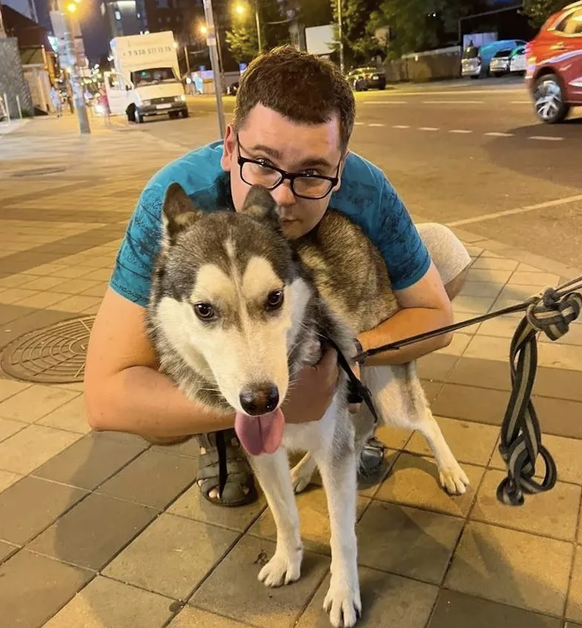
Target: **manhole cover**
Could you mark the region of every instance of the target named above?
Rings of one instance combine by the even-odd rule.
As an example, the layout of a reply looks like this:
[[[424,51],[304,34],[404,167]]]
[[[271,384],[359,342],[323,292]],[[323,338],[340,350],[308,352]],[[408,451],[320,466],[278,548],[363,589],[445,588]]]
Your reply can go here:
[[[16,339],[6,346],[1,356],[0,365],[5,373],[17,379],[31,382],[52,384],[78,382],[83,381],[87,346],[95,316],[67,320],[48,327],[30,332]]]
[[[64,167],[49,167],[39,168],[17,171],[12,174],[13,177],[28,177],[39,176],[64,172],[67,169]]]

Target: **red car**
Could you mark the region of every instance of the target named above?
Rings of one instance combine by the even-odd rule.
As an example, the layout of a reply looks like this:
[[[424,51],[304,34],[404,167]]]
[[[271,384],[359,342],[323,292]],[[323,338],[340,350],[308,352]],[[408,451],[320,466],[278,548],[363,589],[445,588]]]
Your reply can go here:
[[[534,100],[536,113],[539,119],[546,123],[556,123],[564,120],[572,106],[582,106],[582,1],[578,1],[557,12],[548,19],[536,37],[526,46],[526,82]]]

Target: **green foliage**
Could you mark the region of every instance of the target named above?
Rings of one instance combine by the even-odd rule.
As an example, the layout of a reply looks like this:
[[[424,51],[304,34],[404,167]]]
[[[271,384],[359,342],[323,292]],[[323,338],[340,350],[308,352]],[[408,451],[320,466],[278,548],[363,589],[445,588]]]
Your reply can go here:
[[[573,0],[524,0],[524,11],[529,18],[531,25],[537,28],[541,27],[552,14],[560,10],[571,3]]]
[[[374,36],[375,29],[370,17],[378,8],[379,0],[341,0],[342,26],[342,35],[346,68],[357,65],[369,63],[374,55],[384,55],[384,47]],[[338,22],[338,0],[332,0],[334,22]],[[339,42],[339,34],[336,30],[336,38]]]

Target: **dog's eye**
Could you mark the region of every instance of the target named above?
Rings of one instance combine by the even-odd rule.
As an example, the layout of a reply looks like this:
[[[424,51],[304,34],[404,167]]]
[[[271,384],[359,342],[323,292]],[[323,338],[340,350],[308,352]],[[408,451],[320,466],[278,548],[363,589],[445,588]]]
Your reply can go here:
[[[194,308],[195,312],[199,319],[206,321],[211,320],[215,318],[215,313],[214,309],[211,304],[205,303],[195,303]]]
[[[278,309],[282,306],[284,299],[284,294],[283,290],[277,290],[272,292],[268,294],[266,305],[266,309],[271,311]]]

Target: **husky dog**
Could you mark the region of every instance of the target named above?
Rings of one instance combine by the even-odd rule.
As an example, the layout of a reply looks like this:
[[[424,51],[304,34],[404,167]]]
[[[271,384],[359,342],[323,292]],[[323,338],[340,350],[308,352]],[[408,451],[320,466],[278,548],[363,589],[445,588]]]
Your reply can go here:
[[[315,230],[296,242],[285,239],[274,200],[266,189],[253,185],[242,212],[220,211],[205,213],[198,211],[178,184],[169,186],[163,209],[164,227],[160,252],[156,264],[147,316],[148,330],[164,371],[189,398],[216,410],[235,413],[235,428],[269,504],[278,530],[275,554],[259,573],[259,579],[270,587],[291,583],[300,577],[302,550],[294,491],[305,487],[317,465],[326,492],[331,530],[331,582],[324,604],[333,626],[353,627],[361,612],[356,539],[357,451],[374,429],[370,414],[364,407],[356,419],[349,415],[347,400],[347,377],[341,372],[334,399],[321,421],[301,424],[286,424],[281,406],[300,369],[320,360],[324,339],[331,339],[347,358],[355,357],[354,336],[381,323],[399,309],[381,255],[359,228],[341,214],[330,209]],[[371,391],[381,420],[422,432],[435,455],[442,484],[452,493],[463,493],[469,480],[456,461],[428,407],[413,364],[401,366],[363,368],[362,378]],[[290,473],[288,451],[307,452],[301,463]]]

